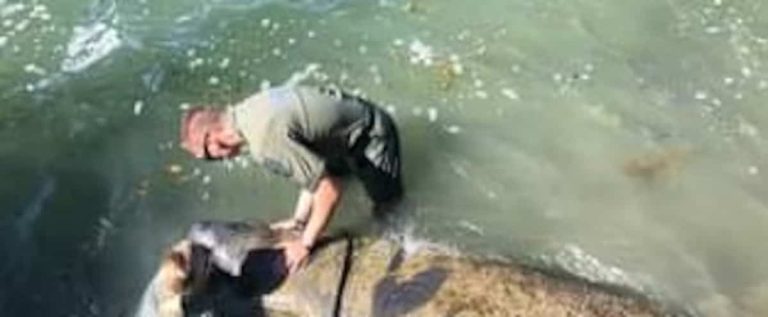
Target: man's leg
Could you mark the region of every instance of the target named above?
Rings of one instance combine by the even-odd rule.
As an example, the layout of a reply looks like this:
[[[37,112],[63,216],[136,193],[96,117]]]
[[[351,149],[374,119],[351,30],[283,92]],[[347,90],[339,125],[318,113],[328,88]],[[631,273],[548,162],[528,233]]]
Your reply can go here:
[[[384,217],[386,213],[391,212],[392,208],[402,197],[404,192],[401,175],[400,143],[396,126],[388,114],[376,107],[375,120],[369,132],[369,142],[362,152],[356,156],[356,173],[363,183],[367,193],[374,203],[374,216],[378,218]]]

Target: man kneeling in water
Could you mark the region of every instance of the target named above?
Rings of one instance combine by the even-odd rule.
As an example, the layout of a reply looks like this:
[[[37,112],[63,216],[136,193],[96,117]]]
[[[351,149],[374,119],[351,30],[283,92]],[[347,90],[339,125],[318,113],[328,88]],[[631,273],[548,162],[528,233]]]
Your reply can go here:
[[[292,273],[302,266],[311,248],[322,233],[333,215],[342,192],[340,177],[349,174],[355,174],[362,182],[368,195],[375,203],[374,214],[380,216],[403,196],[399,139],[395,123],[386,111],[367,100],[333,89],[286,86],[268,89],[249,97],[229,109],[197,108],[188,110],[182,119],[181,136],[182,147],[196,158],[212,160],[227,158],[240,154],[245,147],[258,164],[277,174],[291,179],[301,187],[293,218],[273,225],[280,228],[297,228],[302,230],[302,238],[283,245],[287,264]]]

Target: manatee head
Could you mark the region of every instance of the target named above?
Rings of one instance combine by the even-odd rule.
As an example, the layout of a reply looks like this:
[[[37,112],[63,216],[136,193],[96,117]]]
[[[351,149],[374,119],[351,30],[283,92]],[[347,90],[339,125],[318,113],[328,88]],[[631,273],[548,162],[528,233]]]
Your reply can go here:
[[[291,237],[291,233],[271,230],[264,222],[249,222],[204,221],[192,224],[185,238],[179,242],[165,254],[157,273],[145,292],[137,316],[180,316],[189,315],[190,310],[203,311],[212,307],[217,311],[222,311],[221,306],[229,310],[253,304],[252,296],[265,293],[277,287],[287,275],[283,253],[277,246],[280,242]],[[232,300],[247,294],[247,300],[243,299],[239,305]],[[255,307],[248,307],[252,312]]]
[[[190,253],[190,243],[186,240],[182,240],[168,250],[161,261],[159,269],[147,287],[144,293],[140,304],[136,313],[136,317],[180,317],[184,316],[182,306],[182,302],[185,286],[188,280],[188,272]]]

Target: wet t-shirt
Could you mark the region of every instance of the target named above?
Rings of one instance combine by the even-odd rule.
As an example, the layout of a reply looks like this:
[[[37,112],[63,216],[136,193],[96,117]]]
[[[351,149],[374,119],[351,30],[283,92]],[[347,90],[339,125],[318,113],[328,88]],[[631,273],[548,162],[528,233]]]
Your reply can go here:
[[[249,97],[233,107],[232,112],[235,123],[247,142],[249,152],[258,163],[275,173],[290,178],[304,188],[314,191],[319,180],[325,174],[327,162],[339,160],[348,155],[350,150],[369,122],[370,108],[353,98],[343,98],[337,93],[330,91],[322,91],[316,88],[300,87],[279,87],[266,90]]]

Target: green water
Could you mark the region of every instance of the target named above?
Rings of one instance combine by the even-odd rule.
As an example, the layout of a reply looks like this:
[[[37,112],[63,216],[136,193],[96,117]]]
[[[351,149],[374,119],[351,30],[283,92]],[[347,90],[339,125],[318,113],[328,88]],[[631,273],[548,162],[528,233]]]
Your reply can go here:
[[[768,5],[756,0],[733,1],[653,0],[547,0],[277,1],[239,0],[151,1],[0,0],[0,252],[0,316],[108,316],[131,315],[164,247],[179,236],[191,222],[205,218],[279,218],[289,214],[296,194],[294,185],[251,166],[246,160],[211,165],[191,160],[176,147],[178,117],[185,105],[233,103],[266,85],[283,83],[293,76],[309,84],[331,84],[362,93],[393,111],[402,132],[407,201],[414,236],[478,252],[501,255],[567,270],[591,279],[625,285],[689,308],[705,316],[762,316],[768,314],[768,230],[766,140],[768,81]],[[334,226],[362,227],[368,219],[368,202],[358,185],[352,182]],[[169,172],[170,165],[181,166],[181,173]]]

